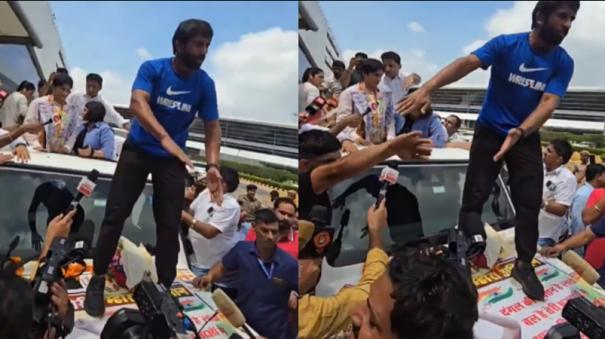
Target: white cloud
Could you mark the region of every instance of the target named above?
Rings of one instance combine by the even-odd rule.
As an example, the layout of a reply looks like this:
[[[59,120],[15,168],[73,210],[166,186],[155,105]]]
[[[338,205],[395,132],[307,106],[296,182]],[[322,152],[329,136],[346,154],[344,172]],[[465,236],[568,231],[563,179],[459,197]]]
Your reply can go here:
[[[401,73],[408,74],[413,72],[419,74],[424,82],[436,73],[439,69],[438,65],[431,62],[426,57],[426,51],[419,49],[411,49],[403,51],[396,50],[394,51],[400,55],[402,64],[402,68]],[[343,60],[350,60],[358,50],[348,49],[342,52]],[[382,53],[386,52],[386,50],[376,50],[367,54],[369,58],[374,58],[379,60]]]
[[[413,21],[408,24],[408,28],[413,32],[418,33],[424,32],[426,31],[424,27],[419,23],[415,21]]]
[[[298,70],[297,62],[298,58],[297,49],[298,34],[294,31],[285,31],[280,28],[273,28],[268,30],[242,35],[238,41],[224,43],[216,49],[210,51],[209,58],[213,72],[212,76],[216,84],[220,114],[226,117],[257,120],[295,125],[296,121],[298,91],[296,82]]]
[[[563,42],[562,45],[575,61],[574,74],[569,87],[605,87],[605,67],[601,67],[602,61],[605,57],[605,35],[596,32],[605,32],[605,20],[601,20],[605,15],[605,2],[600,1],[596,2],[583,1],[577,14],[577,18],[573,23],[568,35]],[[531,14],[536,2],[516,1],[511,8],[497,11],[488,21],[485,27],[486,37],[490,38],[502,34],[529,31],[531,24]],[[469,84],[469,79],[464,79],[464,83]]]
[[[142,47],[140,47],[136,49],[136,53],[143,61],[147,60],[152,59],[152,56],[150,52],[146,49]]]
[[[96,73],[100,74],[103,79],[103,87],[100,94],[111,103],[115,105],[123,105],[128,106],[130,101],[131,85],[134,79],[134,73],[129,77],[110,70],[106,70]],[[74,82],[74,91],[85,92],[86,76],[90,72],[77,66],[70,69],[70,75]]]
[[[446,87],[456,87],[465,86],[476,87],[478,86],[483,87],[487,87],[489,80],[490,74],[490,70],[486,70],[480,69],[476,70],[459,81]],[[484,45],[486,41],[480,39],[474,41],[467,45],[462,48],[462,56],[470,54],[473,51]]]
[[[463,47],[462,51],[464,55],[467,55],[474,51],[485,44],[486,42],[486,40],[476,40],[471,43]]]

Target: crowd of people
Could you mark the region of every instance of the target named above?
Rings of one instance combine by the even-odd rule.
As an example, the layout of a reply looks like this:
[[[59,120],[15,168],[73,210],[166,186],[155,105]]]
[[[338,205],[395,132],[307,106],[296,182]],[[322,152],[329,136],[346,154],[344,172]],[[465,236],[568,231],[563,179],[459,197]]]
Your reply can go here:
[[[28,146],[37,150],[65,154],[71,154],[82,157],[93,158],[116,161],[119,153],[118,147],[111,125],[122,128],[130,129],[130,122],[117,112],[114,107],[99,94],[104,80],[99,74],[91,73],[86,76],[86,92],[72,92],[73,81],[66,68],[59,68],[51,74],[48,81],[42,80],[38,82],[37,93],[34,84],[28,81],[23,81],[14,92],[9,94],[0,107],[0,133],[5,134],[22,126],[44,125],[39,131],[28,131],[20,141],[25,148],[12,150],[18,161],[27,161],[29,157]]]
[[[421,83],[421,77],[415,73],[403,75],[401,57],[395,52],[389,51],[381,54],[381,60],[368,58],[366,53],[359,52],[350,60],[347,69],[341,60],[334,61],[331,68],[332,74],[328,79],[322,69],[315,67],[307,68],[303,74],[299,88],[299,122],[303,130],[310,128],[336,128],[338,137],[343,144],[343,151],[349,153],[372,144],[376,145],[392,139],[397,135],[419,130],[422,137],[431,139],[433,147],[457,147],[466,148],[470,146],[459,132],[463,121],[454,113],[444,119],[432,111],[430,104],[417,111],[405,112],[398,105],[409,94],[415,91]],[[307,108],[318,98],[323,98],[324,106],[316,112],[308,112]]]
[[[211,289],[220,288],[237,303],[251,327],[267,338],[293,338],[296,330],[295,314],[298,286],[298,252],[297,207],[293,199],[277,195],[270,205],[261,202],[256,196],[257,186],[253,184],[246,185],[246,193],[236,198],[234,194],[240,184],[239,174],[236,170],[223,166],[220,170],[224,195],[220,205],[211,200],[210,192],[200,180],[191,180],[191,185],[186,188],[185,199],[188,205],[181,215],[182,234],[191,271],[198,277],[194,281],[194,285],[202,289]]]
[[[253,183],[246,187],[246,195],[233,196],[240,184],[238,171],[220,164],[221,133],[214,81],[201,67],[213,36],[213,29],[207,21],[192,19],[179,23],[172,40],[174,56],[146,61],[142,64],[132,87],[131,108],[136,118],[132,124],[121,117],[99,93],[104,80],[97,74],[89,74],[86,79],[86,93],[71,93],[73,82],[66,69],[58,69],[48,80],[39,82],[37,99],[32,84],[25,82],[3,102],[0,147],[10,147],[11,155],[1,155],[0,164],[11,160],[15,156],[22,160],[29,159],[28,147],[50,152],[115,160],[116,147],[113,143],[113,132],[108,123],[130,130],[120,153],[105,206],[105,212],[94,248],[93,274],[86,288],[84,311],[92,317],[105,318],[105,287],[111,261],[115,254],[124,225],[151,174],[153,189],[153,208],[157,243],[146,248],[154,254],[158,283],[169,289],[176,278],[177,259],[181,243],[191,270],[198,278],[191,283],[201,289],[222,288],[242,311],[249,325],[259,334],[258,338],[295,338],[297,329],[298,271],[298,233],[296,192],[289,192],[284,196],[272,191],[270,205],[256,196],[257,188]],[[32,304],[32,288],[12,273],[9,277],[0,273],[0,292],[9,298],[0,306],[0,337],[29,338]],[[43,203],[50,213],[67,210],[67,205],[54,210],[59,201],[40,200],[35,195],[29,212],[32,229],[32,246],[45,257],[54,238],[69,236],[74,218],[81,209],[75,208],[68,214],[63,213],[50,223],[44,238],[37,233],[34,219],[38,204]],[[196,116],[204,121],[206,170],[204,178],[193,178],[194,167],[185,150],[189,127]],[[52,299],[60,313],[55,319],[58,331],[46,336],[51,338],[70,333],[74,323],[74,313],[64,285],[50,286]],[[25,292],[21,306],[13,316],[7,314],[16,301],[15,292]],[[50,184],[39,187],[40,191],[47,189],[62,190]],[[18,317],[26,317],[27,322],[18,323]]]
[[[335,185],[364,172],[396,154],[401,161],[427,159],[435,147],[460,147],[470,150],[470,155],[458,222],[461,232],[468,239],[469,249],[464,255],[472,256],[483,251],[487,242],[482,213],[496,178],[506,164],[512,201],[515,208],[515,248],[517,255],[511,274],[528,297],[534,300],[544,300],[544,289],[531,264],[539,245],[545,247],[558,242],[569,229],[563,224],[569,217],[568,207],[574,203],[571,214],[582,213],[584,223],[596,221],[605,205],[585,203],[590,186],[576,192],[576,178],[565,166],[573,153],[568,141],[554,140],[542,151],[539,130],[551,116],[566,91],[573,72],[573,60],[559,45],[569,31],[579,7],[579,2],[539,1],[531,14],[532,24],[530,32],[497,36],[467,56],[457,59],[421,85],[421,77],[413,73],[401,75],[401,57],[395,52],[382,53],[380,60],[369,58],[364,52],[357,53],[346,68],[341,60],[332,64],[333,78],[327,78],[319,68],[309,68],[303,75],[299,90],[299,170],[300,218],[317,228],[311,236],[301,234],[299,324],[300,338],[330,337],[348,329],[353,338],[474,338],[473,327],[478,318],[477,291],[466,271],[458,263],[408,244],[386,249],[380,239],[388,224],[385,202],[370,205],[367,216],[369,247],[361,278],[354,286],[346,286],[332,296],[315,296],[314,289],[321,274],[326,245],[318,236],[328,227],[338,228],[332,219],[332,198],[328,192]],[[491,77],[486,97],[475,128],[472,143],[468,143],[459,132],[461,119],[453,114],[442,121],[431,109],[431,95],[435,90],[459,80],[476,69],[491,67]],[[525,70],[525,65],[549,72],[527,74],[534,85],[530,88],[511,74],[518,69]],[[598,182],[594,165],[586,166],[586,179],[593,188]],[[570,246],[569,241],[550,249],[553,255]],[[584,231],[571,239],[589,239]],[[549,56],[536,63],[536,53]]]

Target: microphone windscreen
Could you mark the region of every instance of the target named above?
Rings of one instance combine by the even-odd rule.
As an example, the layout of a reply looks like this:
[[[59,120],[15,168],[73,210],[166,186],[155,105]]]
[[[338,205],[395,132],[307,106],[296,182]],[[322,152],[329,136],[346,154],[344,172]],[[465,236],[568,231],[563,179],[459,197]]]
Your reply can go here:
[[[237,328],[242,327],[245,323],[245,318],[241,311],[229,296],[221,289],[217,288],[212,294],[212,298],[214,302],[219,310],[227,319],[233,326]]]
[[[299,248],[305,248],[305,247],[308,242],[312,237],[315,230],[315,226],[312,222],[305,220],[300,220],[298,221],[299,233]]]

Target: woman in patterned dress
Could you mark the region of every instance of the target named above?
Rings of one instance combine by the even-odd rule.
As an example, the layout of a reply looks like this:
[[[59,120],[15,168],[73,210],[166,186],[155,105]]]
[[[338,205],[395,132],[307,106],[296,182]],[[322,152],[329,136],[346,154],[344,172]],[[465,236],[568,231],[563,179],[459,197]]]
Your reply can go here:
[[[360,69],[363,76],[363,81],[348,88],[341,93],[338,110],[338,122],[353,113],[362,114],[363,118],[362,124],[355,130],[349,127],[346,132],[350,134],[352,141],[361,144],[379,144],[395,137],[394,109],[391,92],[383,89],[379,89],[379,84],[383,74],[383,65],[379,60],[373,59],[367,59],[362,62]]]
[[[67,104],[66,99],[70,92],[73,85],[73,81],[69,75],[60,73],[55,76],[52,83],[53,89],[52,94],[33,100],[28,109],[24,123],[44,123],[50,120],[53,122],[46,125],[43,132],[44,137],[39,140],[37,135],[26,135],[26,139],[30,144],[37,148],[42,149],[55,153],[70,153],[76,140],[78,128],[82,125],[82,120],[79,112],[76,106]]]

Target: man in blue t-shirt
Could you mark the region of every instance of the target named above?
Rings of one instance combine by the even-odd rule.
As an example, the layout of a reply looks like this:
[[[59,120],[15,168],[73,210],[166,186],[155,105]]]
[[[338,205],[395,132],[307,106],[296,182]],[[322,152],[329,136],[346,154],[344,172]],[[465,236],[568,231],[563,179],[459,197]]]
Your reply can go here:
[[[401,113],[426,109],[430,101],[430,95],[434,90],[458,80],[480,67],[486,69],[492,65],[488,90],[478,119],[472,144],[459,220],[459,225],[472,240],[471,251],[483,251],[485,244],[485,233],[481,219],[483,207],[505,160],[509,171],[513,203],[516,210],[516,236],[515,241],[518,258],[511,274],[522,286],[525,293],[532,299],[544,300],[544,290],[530,263],[535,254],[538,237],[538,216],[542,200],[543,168],[540,141],[538,130],[551,116],[565,93],[573,73],[573,60],[559,45],[567,34],[579,8],[579,1],[538,1],[532,15],[532,31],[528,33],[501,35],[494,38],[468,56],[458,59],[442,70],[418,90],[400,103],[396,110]]]
[[[222,192],[220,183],[219,158],[221,132],[218,117],[217,101],[214,82],[206,72],[200,69],[209,47],[213,34],[210,24],[202,20],[190,19],[180,23],[174,34],[172,41],[174,57],[147,61],[142,64],[132,87],[131,108],[135,116],[128,138],[124,145],[114,175],[103,221],[99,235],[94,260],[94,274],[87,288],[84,306],[88,315],[100,317],[104,314],[104,295],[105,275],[118,243],[125,220],[130,214],[133,206],[143,189],[150,173],[154,183],[153,210],[156,223],[156,266],[159,282],[169,288],[176,275],[176,267],[179,248],[178,231],[184,200],[184,186],[187,167],[192,168],[192,163],[184,151],[189,127],[196,115],[204,120],[208,186],[214,202],[222,203]]]

